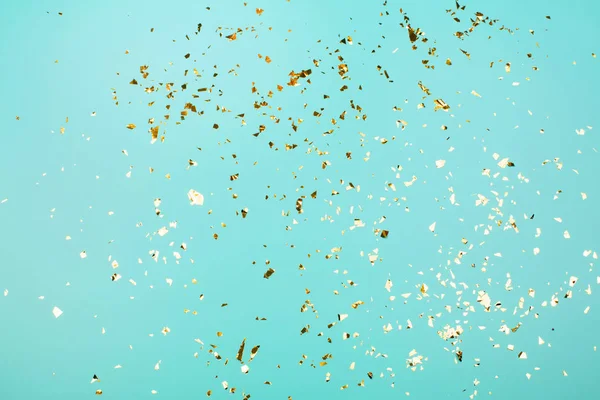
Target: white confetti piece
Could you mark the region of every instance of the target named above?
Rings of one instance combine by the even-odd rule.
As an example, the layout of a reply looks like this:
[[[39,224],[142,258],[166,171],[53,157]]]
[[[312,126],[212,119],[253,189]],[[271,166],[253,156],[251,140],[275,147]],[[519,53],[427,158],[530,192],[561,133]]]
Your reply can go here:
[[[188,199],[190,200],[190,204],[193,205],[197,205],[202,206],[204,202],[204,196],[200,193],[195,190],[191,189],[190,189],[188,193]]]
[[[507,167],[509,162],[509,158],[503,158],[497,165],[501,168],[505,168]]]
[[[55,306],[52,311],[53,315],[56,317],[54,318],[59,318],[63,313],[63,311],[57,307]]]
[[[390,292],[392,287],[393,287],[393,284],[391,280],[389,279],[386,281],[385,288],[388,292]]]
[[[569,285],[570,287],[574,287],[578,280],[578,278],[574,276],[571,276],[569,280]]]

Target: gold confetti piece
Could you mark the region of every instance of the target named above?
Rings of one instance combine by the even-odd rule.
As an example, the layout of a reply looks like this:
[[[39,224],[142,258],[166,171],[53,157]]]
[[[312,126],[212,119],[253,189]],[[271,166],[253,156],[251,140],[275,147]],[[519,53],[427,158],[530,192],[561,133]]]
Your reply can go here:
[[[417,34],[419,33],[419,29],[417,28],[416,32],[412,27],[411,29],[410,24],[407,28],[410,42],[413,43],[417,41],[418,39],[418,38]]]
[[[265,272],[263,277],[266,279],[269,279],[275,272],[275,270],[271,268],[270,268]]]
[[[149,129],[152,138],[151,143],[154,143],[158,138],[159,130],[159,126],[157,126]]]
[[[256,345],[258,346],[254,346],[251,350],[250,359],[251,362],[257,354],[260,348],[260,345]]]
[[[136,127],[136,125],[132,123],[130,125],[129,123],[126,127],[131,130],[135,129]]]
[[[441,99],[435,99],[434,102],[434,111],[437,111],[441,109],[447,112],[450,108],[448,104],[446,103]]]
[[[243,355],[245,347],[246,338],[244,338],[238,350],[236,357],[237,360],[241,362],[243,361]]]

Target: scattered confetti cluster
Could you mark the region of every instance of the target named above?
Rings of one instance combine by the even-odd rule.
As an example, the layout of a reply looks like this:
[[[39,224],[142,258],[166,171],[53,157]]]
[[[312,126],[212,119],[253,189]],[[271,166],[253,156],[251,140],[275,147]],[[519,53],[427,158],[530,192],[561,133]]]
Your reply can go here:
[[[32,9],[17,11],[16,23],[25,25],[29,15],[57,31],[44,31],[40,46],[53,42],[34,65],[50,82],[35,88],[48,103],[41,112],[22,95],[2,115],[8,127],[1,166],[0,215],[5,221],[0,307],[5,324],[2,370],[8,384],[0,390],[0,398],[108,398],[359,399],[383,396],[425,398],[595,398],[597,309],[600,302],[592,293],[600,283],[598,217],[598,156],[593,92],[598,88],[595,26],[587,27],[571,48],[564,27],[579,26],[578,14],[553,15],[540,6],[527,5],[527,12],[474,0],[414,2],[380,1],[369,3],[265,0],[259,3],[233,1],[187,5],[176,11],[154,2],[135,12],[120,4],[106,9],[115,22],[102,21],[86,4],[59,11]],[[96,35],[78,21],[112,25],[114,32]],[[78,31],[93,42],[77,42]]]

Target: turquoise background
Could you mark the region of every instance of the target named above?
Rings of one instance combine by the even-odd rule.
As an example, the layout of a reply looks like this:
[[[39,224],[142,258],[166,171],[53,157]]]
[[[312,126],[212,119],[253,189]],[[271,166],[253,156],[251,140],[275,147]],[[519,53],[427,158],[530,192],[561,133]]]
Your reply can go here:
[[[596,261],[583,250],[598,251],[598,153],[596,95],[598,88],[596,1],[468,1],[456,24],[446,12],[455,1],[353,2],[308,0],[244,2],[6,1],[0,5],[1,106],[0,189],[1,246],[0,295],[0,399],[81,399],[94,397],[99,388],[108,399],[160,398],[172,399],[213,398],[305,399],[412,398],[416,399],[486,397],[525,399],[598,398]],[[188,90],[176,95],[163,143],[150,144],[147,119],[163,120],[166,90],[148,94],[142,89],[160,82],[188,83]],[[452,345],[436,335],[446,324],[462,326],[463,363],[456,364]],[[399,12],[400,6],[430,41],[413,52]],[[177,126],[178,113],[197,89],[215,84],[213,92],[193,101],[204,116],[190,115]],[[453,36],[454,31],[467,29],[477,10],[500,22],[480,27],[462,41]],[[245,363],[253,346],[262,346],[245,376],[234,356],[243,337],[246,341]],[[485,290],[507,310],[484,313],[476,291]],[[311,85],[287,86],[289,72],[312,68]],[[406,369],[406,360],[412,348],[425,357],[422,371]],[[204,206],[190,207],[186,194],[192,187],[205,195]],[[501,228],[487,216],[496,215],[494,189],[504,201]],[[219,36],[218,27],[246,29],[234,42]],[[255,110],[252,82],[273,108]],[[342,80],[337,72],[339,54],[348,66],[350,79]],[[499,169],[492,153],[515,162],[515,168]],[[451,112],[432,111],[436,97],[451,105]],[[178,226],[162,238],[156,232],[175,220]],[[487,206],[474,207],[478,192],[491,199]],[[356,120],[351,98],[369,118]],[[520,324],[519,331],[505,335],[499,327]],[[391,231],[387,240],[374,235],[374,227]],[[503,228],[511,214],[520,232]],[[542,161],[557,158],[563,163],[562,171]],[[560,301],[557,307],[541,306],[555,294]],[[287,118],[305,120],[294,133]],[[223,379],[238,390],[232,395],[221,388]],[[295,201],[303,195],[304,214],[296,213]],[[160,198],[162,219],[155,215],[153,199]],[[417,299],[422,283],[429,285],[428,297]],[[371,265],[367,255],[376,249],[381,260]],[[139,66],[149,65],[149,79],[141,79]],[[468,251],[459,266],[453,262],[459,250]],[[342,332],[359,332],[361,337],[342,340]],[[350,316],[328,330],[340,312]],[[317,311],[299,312],[307,299]],[[421,80],[432,92],[427,97],[416,84]],[[495,225],[487,237],[477,224]],[[378,64],[389,73],[392,84],[376,70]],[[435,46],[440,57],[427,57],[427,48]],[[383,288],[388,277],[395,283],[390,294]],[[269,266],[277,271],[269,280],[262,278]],[[580,278],[574,288],[567,287],[570,275]],[[317,365],[328,352],[333,356],[324,367]],[[359,217],[367,226],[348,230]],[[451,186],[460,206],[449,204]],[[408,121],[405,131],[395,127],[398,119]],[[340,246],[339,259],[324,257]],[[65,313],[57,319],[51,313],[55,305]],[[235,213],[246,207],[250,210],[245,220]],[[428,58],[435,69],[424,69],[421,60]],[[390,322],[395,330],[385,335],[382,327]],[[512,314],[522,296],[526,307]],[[403,186],[414,174],[419,179],[410,187]],[[444,169],[434,168],[438,159],[447,160]],[[252,136],[263,123],[267,129],[258,137]],[[338,43],[350,34],[353,46]],[[433,329],[427,325],[427,316],[436,316]],[[179,251],[183,257],[177,265],[172,251]],[[514,289],[504,290],[509,273]],[[148,253],[160,250],[158,264]],[[210,355],[211,343],[223,359]],[[475,308],[464,316],[465,301]],[[481,175],[489,167],[496,178]],[[349,181],[361,190],[345,190]],[[244,112],[246,125],[234,117]],[[108,257],[120,262],[114,271]],[[256,55],[271,56],[270,65]],[[401,164],[400,178],[391,170]],[[232,113],[216,112],[217,104]],[[89,384],[94,373],[102,381]],[[435,235],[427,229],[436,220]],[[145,86],[128,85],[133,78]],[[119,106],[111,99],[116,88]],[[191,158],[199,165],[186,169]],[[110,282],[115,271],[123,278]],[[285,144],[299,145],[285,152]]]

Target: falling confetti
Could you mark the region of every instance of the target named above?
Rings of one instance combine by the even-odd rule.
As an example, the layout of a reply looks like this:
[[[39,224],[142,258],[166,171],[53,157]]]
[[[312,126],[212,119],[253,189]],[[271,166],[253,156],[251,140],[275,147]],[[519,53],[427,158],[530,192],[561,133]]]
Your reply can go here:
[[[67,2],[63,11],[15,4],[10,13],[13,22],[0,30],[15,41],[13,59],[26,61],[4,64],[5,90],[13,95],[6,111],[0,210],[6,228],[2,307],[4,314],[7,368],[1,393],[5,398],[136,397],[172,398],[198,396],[251,399],[434,397],[475,398],[490,394],[502,399],[535,392],[539,397],[570,398],[575,387],[580,398],[594,398],[589,372],[596,369],[594,333],[597,300],[596,177],[600,172],[595,124],[596,42],[600,32],[590,0],[587,13],[565,13],[560,3],[534,1],[518,16],[521,3],[511,0],[499,7],[467,0],[397,4],[384,0],[365,7],[309,1],[195,4],[172,23],[158,3],[148,3],[136,14],[126,2],[95,10]],[[584,27],[576,45],[567,41],[564,26]],[[51,322],[44,301],[66,308],[68,317],[55,305]],[[34,385],[16,385],[32,374],[42,378]],[[434,385],[430,379],[443,369],[444,379]],[[22,47],[24,36],[37,39]]]

